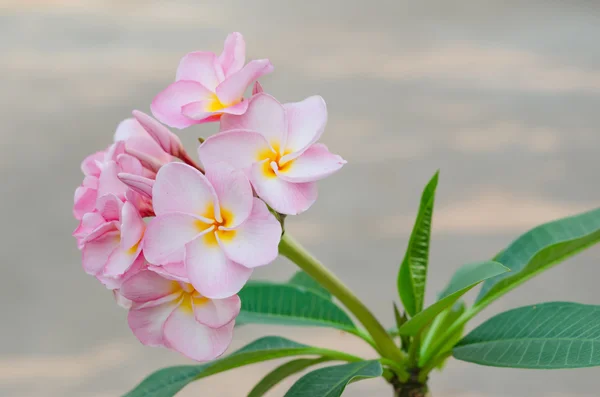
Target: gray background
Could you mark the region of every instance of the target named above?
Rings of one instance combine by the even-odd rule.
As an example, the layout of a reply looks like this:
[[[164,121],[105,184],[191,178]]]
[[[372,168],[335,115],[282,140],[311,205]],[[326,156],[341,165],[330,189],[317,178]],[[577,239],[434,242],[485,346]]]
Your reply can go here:
[[[454,270],[466,262],[489,258],[518,234],[536,224],[596,206],[600,195],[597,172],[600,114],[600,8],[592,1],[354,1],[148,1],[0,0],[0,183],[1,247],[0,308],[0,396],[97,397],[119,396],[156,368],[189,361],[172,352],[140,346],[128,329],[124,312],[115,305],[109,292],[82,271],[72,232],[76,224],[71,215],[73,189],[81,182],[79,163],[87,154],[107,146],[117,123],[135,108],[147,111],[152,97],[172,81],[180,56],[194,49],[220,51],[226,34],[237,29],[246,36],[249,58],[270,57],[277,71],[262,81],[266,89],[285,102],[320,93],[328,102],[330,119],[323,141],[349,161],[346,168],[320,185],[320,199],[306,214],[289,220],[289,229],[368,303],[387,326],[391,326],[396,272],[406,244],[422,186],[438,167],[442,170],[435,213],[428,297],[430,303]],[[452,361],[444,373],[435,373],[431,382],[434,396],[451,397],[597,396],[599,369],[543,372],[488,368]],[[548,300],[566,300],[600,304],[598,250],[594,248],[530,282],[486,310],[471,326],[500,310]],[[261,335],[283,333],[298,341],[349,350],[367,357],[373,353],[359,341],[335,331],[247,326],[235,333],[235,348]],[[190,386],[181,396],[242,396],[274,362],[225,373]],[[390,396],[388,386],[379,379],[350,385],[347,396]],[[255,274],[257,278],[284,279],[295,271],[290,263],[280,260]],[[192,150],[196,137],[214,132],[216,125],[187,129],[179,134]],[[285,388],[278,388],[272,395],[283,395]]]

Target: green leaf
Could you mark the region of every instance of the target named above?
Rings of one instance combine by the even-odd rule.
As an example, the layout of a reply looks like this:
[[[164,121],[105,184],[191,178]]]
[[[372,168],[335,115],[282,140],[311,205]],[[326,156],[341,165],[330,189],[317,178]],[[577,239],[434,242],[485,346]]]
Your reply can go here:
[[[219,373],[228,370],[251,364],[284,357],[304,355],[327,355],[332,353],[331,351],[298,343],[281,337],[269,336],[257,340],[223,358],[206,364],[169,367],[156,371],[123,397],[169,397],[173,396],[189,383],[195,380]]]
[[[424,301],[429,252],[429,248],[435,193],[437,187],[439,171],[437,171],[426,186],[422,194],[419,210],[410,238],[406,252],[398,273],[397,284],[398,291],[405,310],[411,317],[422,310]]]
[[[489,366],[540,369],[578,368],[600,366],[600,306],[596,306],[564,302],[551,302],[514,309],[500,314],[490,319],[475,329],[458,343],[453,351],[454,357],[461,360]]]
[[[382,368],[380,364],[377,360],[372,360],[327,367],[316,370],[305,375],[296,382],[288,391],[284,397],[340,397],[348,383],[357,380],[378,377],[382,375]]]
[[[417,314],[407,322],[398,330],[401,335],[409,335],[413,336],[417,335],[434,320],[434,318],[447,308],[451,306],[462,296],[478,284],[487,279],[509,271],[509,270],[498,262],[490,261],[483,262],[465,265],[456,272],[445,290],[438,301]]]
[[[294,274],[294,276],[290,279],[288,283],[299,287],[304,288],[312,292],[317,293],[329,299],[332,297],[331,293],[305,272],[301,270]]]
[[[329,358],[322,357],[312,359],[304,358],[293,360],[283,364],[272,371],[263,378],[250,392],[247,397],[261,397],[284,379],[290,376],[300,372],[311,366],[332,360]]]
[[[355,325],[346,313],[334,303],[320,294],[315,293],[302,287],[286,284],[280,284],[264,282],[253,282],[247,284],[239,293],[241,301],[241,311],[238,318],[243,324],[255,323],[285,325],[330,327],[348,331],[356,330]]]
[[[541,225],[529,231],[521,236],[495,257],[494,259],[511,269],[511,273],[499,276],[484,283],[477,299],[476,306],[485,306],[505,293],[555,264],[598,242],[600,238],[600,209],[594,210]]]

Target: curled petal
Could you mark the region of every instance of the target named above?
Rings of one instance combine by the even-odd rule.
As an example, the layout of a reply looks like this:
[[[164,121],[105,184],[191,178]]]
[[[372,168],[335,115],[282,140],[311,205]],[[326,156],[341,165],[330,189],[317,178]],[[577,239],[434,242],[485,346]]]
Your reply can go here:
[[[254,203],[251,214],[245,222],[235,229],[235,236],[230,240],[219,240],[220,245],[228,258],[249,268],[265,265],[273,261],[278,256],[278,247],[282,232],[281,226],[279,222],[269,211],[263,201],[257,198],[253,198]]]
[[[285,181],[278,177],[273,173],[269,173],[265,166],[265,162],[253,164],[249,178],[258,196],[264,200],[270,207],[281,213],[291,215],[296,215],[305,211],[316,201],[317,195],[317,188],[315,182],[299,183],[293,183]]]
[[[124,198],[127,186],[120,181],[117,176],[121,170],[116,161],[111,160],[104,164],[98,181],[98,197],[100,197],[109,194],[113,194],[121,198]]]
[[[205,176],[196,169],[188,165],[180,163],[169,163],[161,168],[158,173],[156,179],[152,192],[154,209],[157,215],[160,215],[172,212],[179,212],[198,215],[203,215],[208,207],[212,205],[218,205],[215,191]]]
[[[260,60],[254,60],[245,65],[242,69],[237,72],[230,75],[216,87],[216,93],[219,99],[222,103],[229,104],[237,102],[242,98],[246,89],[256,80],[262,76],[273,71],[273,67],[268,59],[262,59]]]
[[[185,128],[200,122],[183,115],[181,111],[182,107],[190,103],[210,98],[214,95],[212,92],[199,83],[194,81],[181,80],[170,85],[155,97],[152,103],[151,108],[153,115],[161,122],[175,128]]]
[[[240,312],[241,304],[240,298],[236,295],[223,299],[215,299],[211,300],[204,298],[194,299],[193,304],[195,318],[198,322],[211,328],[219,328],[226,325],[235,319]]]
[[[82,252],[82,261],[84,270],[89,274],[96,275],[102,271],[112,253],[119,245],[119,232],[112,230],[114,231],[103,233],[101,236],[90,241],[85,242]]]
[[[97,211],[101,214],[106,221],[110,221],[119,220],[121,215],[121,211],[123,203],[118,197],[113,194],[108,194],[101,196],[97,199],[96,206]]]
[[[279,178],[286,181],[295,183],[312,182],[322,179],[341,169],[346,162],[340,156],[330,153],[327,147],[323,144],[313,144],[297,158],[290,163],[289,167],[284,167],[284,170],[277,170],[276,172]]]
[[[81,186],[76,189],[74,199],[73,214],[77,220],[81,220],[85,214],[93,211],[95,207],[97,196],[97,189]]]
[[[144,113],[134,109],[132,113],[135,118],[145,130],[159,145],[165,152],[173,156],[179,157],[184,150],[181,142],[177,135],[168,130],[168,129],[156,120]]]
[[[182,58],[179,64],[176,75],[176,81],[187,80],[196,81],[209,90],[214,92],[215,89],[219,83],[223,78],[223,72],[215,53],[198,51],[196,52],[189,53]]]
[[[186,251],[185,264],[189,279],[196,290],[202,295],[212,299],[222,299],[237,294],[250,277],[252,270],[245,267],[228,259],[218,244],[214,240],[207,243],[208,237],[201,237],[186,245]]]
[[[245,62],[245,41],[241,33],[235,32],[228,35],[225,42],[223,52],[219,57],[219,61],[222,67],[224,74],[226,77],[240,70],[243,66]]]
[[[119,173],[118,178],[129,187],[138,193],[148,198],[152,199],[152,188],[155,181],[151,179],[137,175],[126,173]]]
[[[98,177],[100,174],[100,168],[98,167],[98,163],[103,161],[105,156],[105,152],[97,152],[85,158],[81,165],[81,169],[85,176],[94,176]]]
[[[196,361],[207,361],[215,359],[224,353],[231,342],[233,333],[234,321],[222,327],[215,329],[206,326],[196,321],[193,311],[183,306],[179,306],[169,317],[163,326],[165,344],[172,349]]]

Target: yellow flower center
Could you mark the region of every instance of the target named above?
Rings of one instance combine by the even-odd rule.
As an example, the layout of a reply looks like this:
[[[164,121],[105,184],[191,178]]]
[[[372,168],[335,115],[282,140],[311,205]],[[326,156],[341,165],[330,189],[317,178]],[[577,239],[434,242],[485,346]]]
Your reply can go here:
[[[280,147],[279,143],[275,142],[271,144],[271,147],[263,149],[258,153],[257,158],[258,162],[263,162],[263,168],[262,170],[264,175],[269,178],[273,178],[277,176],[271,165],[273,163],[275,163],[278,171],[282,173],[288,172],[295,160],[282,161],[282,157],[292,152],[290,149],[286,149],[282,155],[280,152]]]
[[[200,232],[204,231],[207,229],[212,228],[212,230],[203,235],[205,245],[214,246],[218,245],[217,236],[218,234],[219,239],[224,242],[231,241],[236,235],[236,230],[222,230],[232,226],[234,219],[234,214],[225,208],[220,208],[221,219],[220,220],[215,217],[214,206],[211,202],[205,211],[202,215],[205,218],[213,222],[210,223],[206,223],[200,220],[195,221],[196,226]]]

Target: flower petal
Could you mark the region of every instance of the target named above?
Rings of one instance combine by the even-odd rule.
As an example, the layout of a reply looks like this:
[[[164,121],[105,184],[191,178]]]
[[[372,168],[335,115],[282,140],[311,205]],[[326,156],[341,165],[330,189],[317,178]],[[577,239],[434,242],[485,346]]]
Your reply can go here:
[[[216,56],[214,53],[198,51],[189,53],[182,58],[179,64],[176,75],[176,81],[189,80],[198,82],[209,90],[214,92],[215,89],[224,76],[221,70],[217,70],[217,68],[222,69]]]
[[[206,242],[211,238],[207,233],[206,237],[201,237],[186,245],[186,255],[185,260],[186,270],[191,283],[198,292],[204,296],[213,299],[221,299],[237,294],[250,277],[252,270],[247,268],[228,259],[218,244],[214,241]]]
[[[241,100],[246,89],[256,80],[262,76],[273,71],[273,67],[268,59],[262,59],[260,60],[254,60],[245,65],[242,69],[237,72],[230,75],[216,87],[216,93],[220,101],[225,104],[229,104],[237,102]]]
[[[162,265],[169,256],[180,250],[202,232],[200,227],[198,219],[190,215],[181,213],[171,213],[154,218],[148,225],[143,239],[144,255],[149,262],[156,265]]]
[[[84,216],[84,215],[93,211],[95,207],[97,196],[97,189],[81,186],[76,189],[75,193],[73,211],[74,216],[77,220],[81,220]]]
[[[180,212],[190,214],[202,215],[210,205],[216,205],[216,194],[210,183],[202,173],[196,169],[188,165],[181,163],[169,163],[162,167],[158,173],[152,191],[154,212],[159,216],[167,213],[176,212]]]
[[[277,175],[282,179],[286,181],[295,183],[310,182],[316,181],[325,178],[342,168],[342,166],[347,162],[338,155],[332,154],[324,144],[313,144],[297,158],[290,163],[289,167],[283,167],[285,169],[276,171]]]
[[[118,178],[130,188],[141,195],[147,198],[152,199],[152,188],[156,180],[151,179],[141,176],[128,173],[118,173]]]
[[[84,270],[89,274],[96,275],[102,271],[112,253],[119,245],[119,233],[117,229],[113,231],[104,233],[99,237],[90,241],[85,241],[82,253],[82,261]]]
[[[241,305],[240,298],[236,295],[223,299],[215,299],[211,300],[206,298],[193,299],[194,316],[195,314],[196,321],[211,328],[219,328],[226,325],[236,318],[240,311]]]
[[[199,158],[204,165],[208,167],[212,164],[216,164],[221,162],[225,162],[237,169],[246,169],[259,160],[261,153],[266,150],[270,150],[267,142],[263,136],[257,132],[248,130],[232,130],[222,132],[207,138],[205,142],[199,146],[198,151]]]
[[[233,129],[240,129],[256,131],[265,137],[271,146],[281,147],[284,143],[284,135],[287,129],[285,110],[283,106],[274,98],[267,94],[264,93],[253,96],[249,101],[248,109],[242,116],[223,115],[221,121],[221,131],[225,131]]]
[[[176,281],[166,279],[155,273],[148,270],[144,270],[127,279],[120,288],[120,293],[126,298],[136,303],[145,303],[151,301],[157,300],[174,293],[181,289],[180,284]]]
[[[306,210],[316,201],[317,195],[317,188],[315,182],[301,183],[293,183],[285,181],[273,174],[269,174],[265,169],[266,162],[253,164],[251,171],[250,180],[258,196],[263,199],[266,203],[278,212],[290,215],[296,215]]]
[[[135,206],[129,202],[126,202],[123,206],[121,212],[121,241],[124,248],[129,249],[138,244],[142,238],[146,227],[146,225]]]
[[[223,113],[221,114],[239,115],[243,114],[247,111],[248,105],[248,101],[242,99],[240,102],[224,108],[219,111]]]
[[[249,217],[243,224],[236,228],[234,237],[230,240],[219,239],[219,244],[229,259],[250,268],[265,265],[273,261],[278,256],[278,247],[282,231],[279,221],[271,214],[262,200],[254,198],[252,211]]]
[[[178,136],[173,133],[155,119],[140,111],[134,110],[132,113],[135,118],[142,126],[146,131],[149,136],[157,142],[164,152],[168,153],[174,156],[180,156],[182,152],[184,152],[183,146]]]
[[[212,97],[213,93],[198,82],[185,80],[181,80],[170,85],[155,97],[151,105],[151,109],[154,116],[163,123],[175,128],[184,128],[199,123],[199,121],[190,119],[182,114],[181,110],[184,105],[201,100]]]
[[[118,174],[121,170],[116,161],[110,160],[103,165],[99,178],[98,183],[98,197],[100,197],[109,194],[113,194],[120,198],[124,198],[127,186],[121,182],[118,178]]]
[[[134,307],[129,311],[128,318],[128,324],[134,334],[141,343],[148,346],[164,346],[163,331],[164,325],[171,314],[177,309],[178,301],[169,301],[162,304],[154,306],[138,308]]]
[[[192,359],[199,361],[207,361],[215,359],[224,353],[231,342],[233,334],[234,321],[218,329],[213,329],[197,322],[191,310],[187,310],[186,306],[179,306],[169,317],[165,323],[163,328],[165,344],[172,349]]]
[[[242,69],[245,62],[245,41],[241,33],[235,32],[228,35],[225,42],[223,51],[219,57],[219,61],[226,77]]]
[[[327,120],[327,109],[326,104],[322,97],[318,96],[312,96],[300,102],[284,104],[286,112],[288,127],[288,133],[285,148],[294,153],[282,159],[283,161],[296,157],[318,140],[324,131]]]
[[[206,167],[205,174],[215,191],[218,198],[221,215],[225,222],[224,226],[230,228],[235,228],[247,219],[252,210],[253,202],[253,191],[249,181],[243,172],[235,169],[227,163],[216,163]]]
[[[107,194],[105,195],[98,195],[99,197],[96,203],[96,208],[99,213],[103,216],[106,221],[119,220],[120,218],[123,202],[116,196],[112,194]]]

